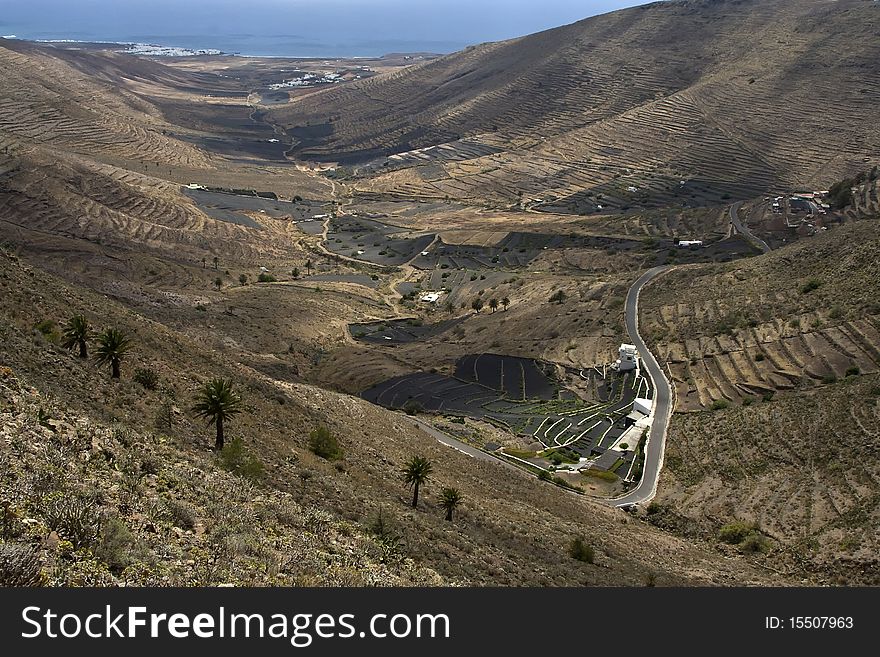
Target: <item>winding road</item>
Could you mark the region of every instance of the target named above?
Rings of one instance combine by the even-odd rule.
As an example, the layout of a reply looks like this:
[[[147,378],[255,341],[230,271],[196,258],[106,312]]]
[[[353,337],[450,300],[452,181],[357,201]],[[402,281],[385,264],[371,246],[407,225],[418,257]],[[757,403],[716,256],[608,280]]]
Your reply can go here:
[[[769,253],[772,249],[766,242],[752,233],[739,219],[738,210],[742,203],[738,202],[730,206],[729,212],[730,216],[730,221],[739,233],[741,234],[750,242],[764,253]]]
[[[638,332],[638,299],[643,286],[670,267],[660,266],[647,271],[635,282],[628,292],[625,304],[626,328],[632,342],[636,347],[640,355],[642,368],[647,371],[654,385],[654,403],[652,411],[652,422],[645,448],[645,456],[641,480],[637,486],[623,496],[605,501],[618,507],[627,507],[648,502],[655,496],[659,477],[663,463],[666,435],[672,409],[672,389],[662,369]]]

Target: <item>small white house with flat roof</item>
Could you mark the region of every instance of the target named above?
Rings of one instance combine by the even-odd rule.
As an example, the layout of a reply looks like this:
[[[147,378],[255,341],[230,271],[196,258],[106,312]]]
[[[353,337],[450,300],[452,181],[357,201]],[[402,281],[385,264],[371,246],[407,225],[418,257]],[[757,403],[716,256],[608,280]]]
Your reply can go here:
[[[637,365],[638,351],[634,345],[623,343],[619,349],[619,357],[615,364],[618,370],[622,372],[635,370]]]

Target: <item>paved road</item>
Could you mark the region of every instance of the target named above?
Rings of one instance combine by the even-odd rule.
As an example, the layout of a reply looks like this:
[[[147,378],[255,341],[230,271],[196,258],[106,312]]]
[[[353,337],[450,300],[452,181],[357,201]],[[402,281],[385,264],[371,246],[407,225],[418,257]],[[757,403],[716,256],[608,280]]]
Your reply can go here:
[[[737,202],[730,206],[729,212],[730,214],[730,220],[738,232],[744,236],[749,241],[764,253],[771,252],[771,247],[765,241],[755,235],[740,221],[738,213],[741,202]]]
[[[641,357],[643,371],[647,371],[654,385],[654,394],[653,419],[645,447],[646,451],[642,477],[638,485],[624,496],[606,501],[619,507],[649,502],[656,494],[657,484],[663,463],[666,435],[672,408],[672,393],[670,385],[662,369],[645,344],[638,332],[638,297],[644,285],[670,267],[662,266],[649,270],[638,279],[629,290],[625,304],[626,326],[630,339],[638,350]]]

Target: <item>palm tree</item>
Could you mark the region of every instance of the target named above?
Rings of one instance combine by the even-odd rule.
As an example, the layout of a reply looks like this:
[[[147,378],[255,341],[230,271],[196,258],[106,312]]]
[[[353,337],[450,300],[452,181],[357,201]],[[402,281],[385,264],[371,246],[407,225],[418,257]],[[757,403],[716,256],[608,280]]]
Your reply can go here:
[[[311,275],[311,270],[313,266],[312,260],[308,258],[305,264],[305,267],[307,271],[308,275]]]
[[[213,266],[215,270],[218,270],[219,261],[219,257],[218,256],[214,256],[213,259]]]
[[[419,487],[427,481],[432,471],[433,467],[431,463],[427,458],[419,456],[414,456],[407,464],[403,471],[403,477],[404,481],[408,486],[413,488],[413,497],[412,505],[415,509],[418,503]]]
[[[495,298],[491,298],[489,302],[489,306],[491,309],[493,314],[496,311],[499,305],[499,301]]]
[[[193,411],[197,417],[207,419],[209,425],[216,424],[216,434],[215,447],[218,451],[224,448],[224,422],[242,411],[242,398],[234,392],[232,380],[228,380],[221,378],[215,378],[205,383],[200,390],[197,403],[193,407]]]
[[[456,488],[446,487],[440,492],[440,504],[446,511],[446,521],[453,521],[453,513],[461,501],[461,494]]]
[[[501,301],[501,303],[504,307],[505,311],[506,311],[511,302],[509,298],[508,297],[504,297]]]
[[[78,314],[71,317],[68,321],[64,329],[63,338],[63,346],[68,349],[72,350],[78,347],[80,358],[88,358],[88,348],[87,341],[91,333],[91,328],[87,319],[82,314]]]
[[[99,347],[97,349],[96,361],[100,365],[110,364],[111,368],[111,377],[116,379],[120,378],[120,364],[123,357],[131,349],[131,341],[125,333],[118,329],[112,328],[108,328],[98,336]]]

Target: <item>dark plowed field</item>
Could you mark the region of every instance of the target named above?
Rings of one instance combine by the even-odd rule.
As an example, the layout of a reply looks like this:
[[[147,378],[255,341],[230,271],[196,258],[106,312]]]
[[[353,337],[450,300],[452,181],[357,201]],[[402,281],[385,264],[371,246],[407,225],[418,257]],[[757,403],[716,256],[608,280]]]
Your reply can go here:
[[[382,344],[402,344],[434,336],[442,333],[460,322],[464,318],[460,318],[424,325],[418,320],[409,319],[355,324],[349,326],[352,336],[356,339],[366,342]]]

